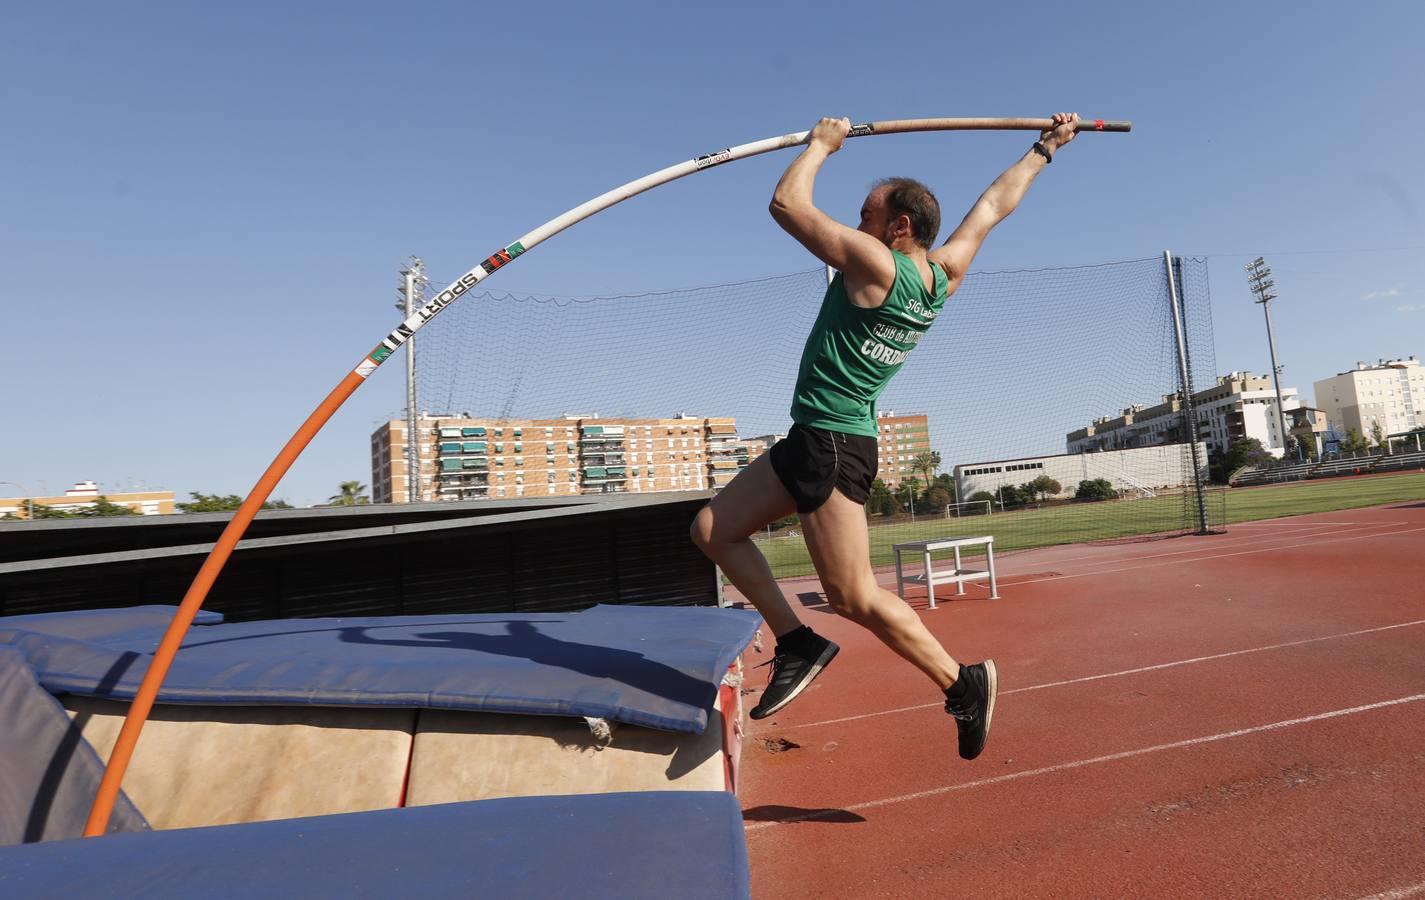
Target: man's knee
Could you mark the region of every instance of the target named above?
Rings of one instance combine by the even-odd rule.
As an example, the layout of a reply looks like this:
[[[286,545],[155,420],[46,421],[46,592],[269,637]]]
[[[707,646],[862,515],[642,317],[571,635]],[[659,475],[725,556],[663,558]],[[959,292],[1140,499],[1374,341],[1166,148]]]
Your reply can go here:
[[[862,583],[849,583],[844,585],[828,584],[823,584],[829,604],[838,615],[858,623],[865,621],[870,617],[875,601],[875,591]]]
[[[693,543],[701,549],[705,550],[712,545],[714,538],[714,519],[710,505],[705,505],[696,515],[689,529],[689,536]]]

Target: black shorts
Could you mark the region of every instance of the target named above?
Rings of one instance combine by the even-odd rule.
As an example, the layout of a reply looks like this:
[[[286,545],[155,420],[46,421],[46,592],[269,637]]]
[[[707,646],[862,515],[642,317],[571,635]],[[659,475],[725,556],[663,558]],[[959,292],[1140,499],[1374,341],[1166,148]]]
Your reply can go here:
[[[772,468],[795,501],[799,513],[813,512],[828,499],[833,489],[840,489],[843,494],[858,504],[865,505],[878,468],[877,439],[872,437],[835,432],[809,426],[793,425],[785,439],[777,442],[769,452]]]

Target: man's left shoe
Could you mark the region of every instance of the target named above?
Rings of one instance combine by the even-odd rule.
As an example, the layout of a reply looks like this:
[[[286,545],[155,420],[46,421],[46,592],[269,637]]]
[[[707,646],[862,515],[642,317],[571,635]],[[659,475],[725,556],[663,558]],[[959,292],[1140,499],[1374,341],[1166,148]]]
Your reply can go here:
[[[988,736],[995,705],[997,690],[997,672],[993,660],[986,660],[980,664],[960,667],[959,678],[964,684],[965,692],[956,699],[946,699],[945,710],[956,719],[960,756],[967,760],[973,760],[982,752]]]
[[[752,719],[762,719],[774,714],[795,699],[832,660],[839,651],[838,645],[813,633],[804,655],[788,651],[779,646],[771,663],[772,669],[767,686],[758,704],[749,714]]]

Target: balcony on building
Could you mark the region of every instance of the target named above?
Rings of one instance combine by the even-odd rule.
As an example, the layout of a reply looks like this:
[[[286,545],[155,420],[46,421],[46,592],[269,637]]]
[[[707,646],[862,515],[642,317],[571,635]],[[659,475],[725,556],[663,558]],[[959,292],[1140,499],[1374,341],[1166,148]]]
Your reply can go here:
[[[586,446],[604,444],[622,444],[625,434],[624,426],[593,426],[581,426],[580,442]]]

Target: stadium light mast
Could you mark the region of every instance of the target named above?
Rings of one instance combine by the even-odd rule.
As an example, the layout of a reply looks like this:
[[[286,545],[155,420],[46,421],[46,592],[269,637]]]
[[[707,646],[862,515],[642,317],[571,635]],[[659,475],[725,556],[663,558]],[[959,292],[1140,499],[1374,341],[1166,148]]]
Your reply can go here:
[[[415,377],[415,339],[413,335],[408,341],[406,352],[406,452],[408,503],[414,503],[420,499],[419,458],[419,438],[417,432],[417,403]],[[411,256],[407,265],[401,270],[402,284],[397,290],[398,300],[395,305],[407,318],[411,317],[415,309],[424,305],[423,289],[430,281],[424,274],[423,262],[419,257]]]
[[[1279,423],[1283,442],[1284,456],[1288,434],[1286,426],[1283,402],[1279,376],[1282,369],[1277,362],[1269,308],[1270,302],[1278,297],[1274,292],[1274,282],[1271,278],[1272,273],[1262,257],[1258,258],[1245,267],[1250,289],[1256,298],[1254,302],[1262,305],[1264,311]]]

